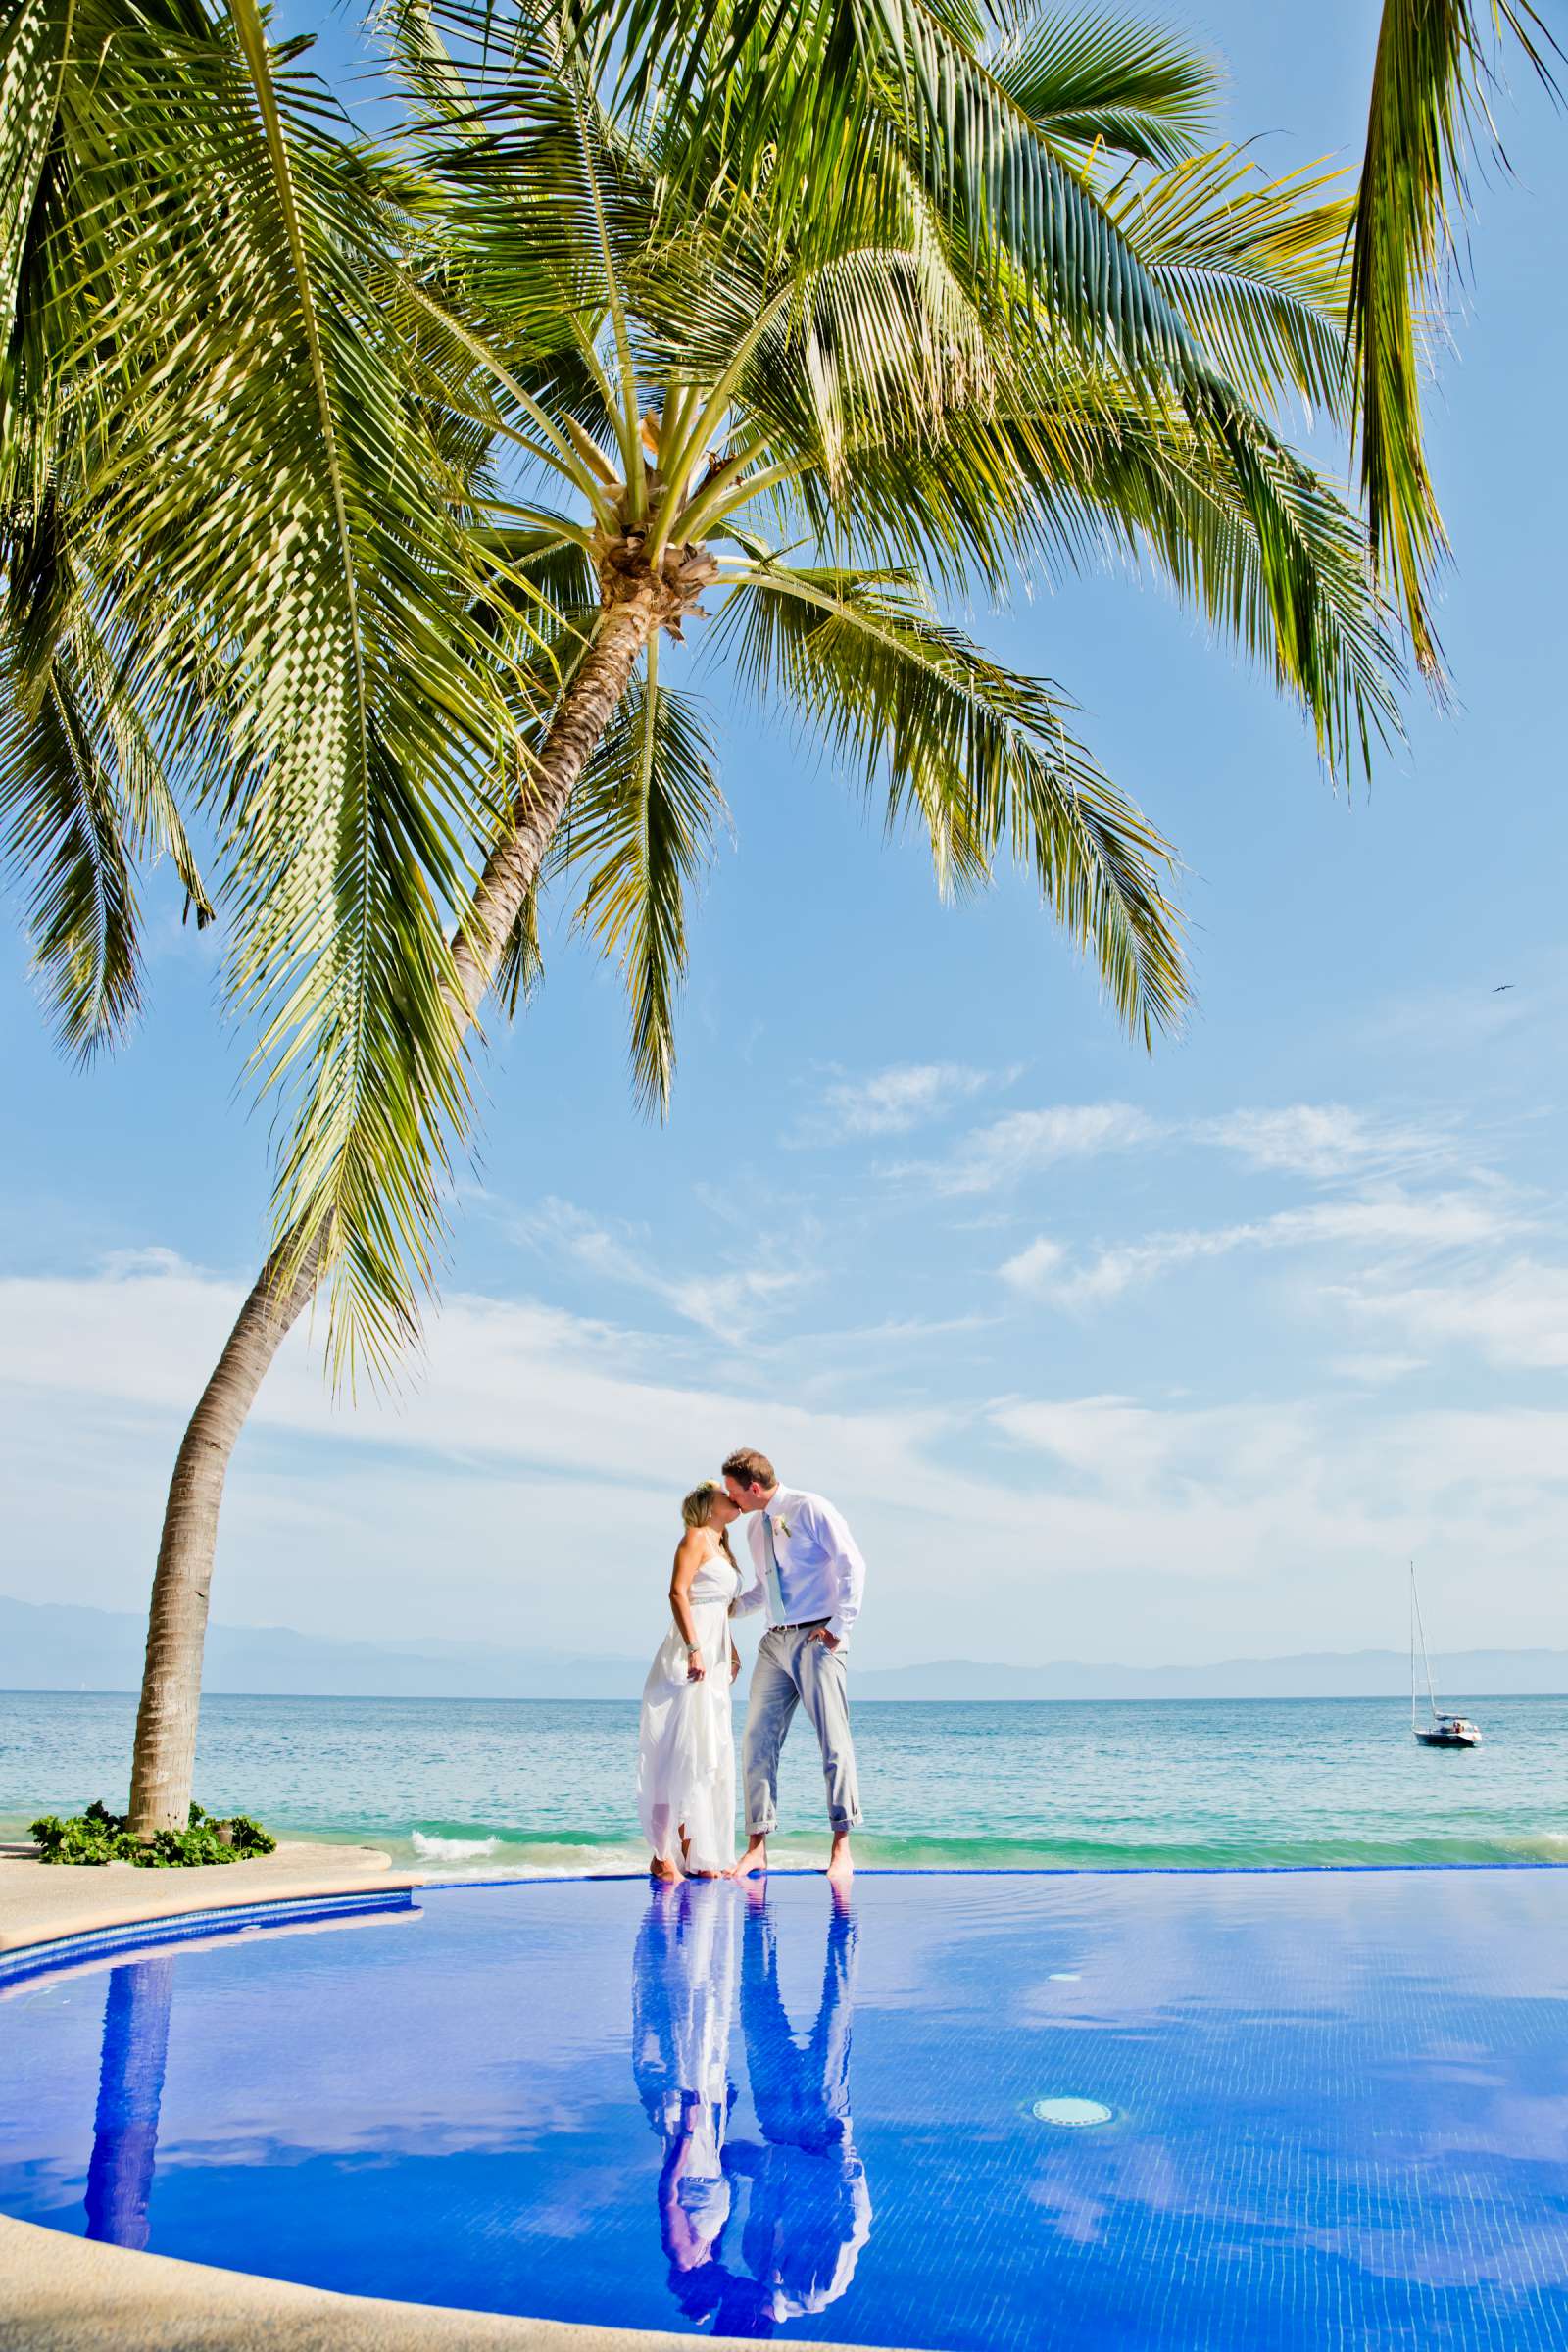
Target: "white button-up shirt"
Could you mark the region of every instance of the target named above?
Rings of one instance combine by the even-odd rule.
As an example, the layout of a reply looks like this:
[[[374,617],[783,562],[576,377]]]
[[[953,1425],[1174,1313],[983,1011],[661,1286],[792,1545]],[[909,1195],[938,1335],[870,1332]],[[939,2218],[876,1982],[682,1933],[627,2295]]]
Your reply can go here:
[[[846,1642],[861,1607],[865,1563],[841,1513],[821,1496],[779,1485],[764,1510],[749,1515],[747,1535],[757,1580],[733,1603],[735,1615],[766,1608],[769,1624],[824,1622],[837,1641]],[[768,1589],[769,1556],[763,1520],[769,1521],[785,1614],[775,1619]]]

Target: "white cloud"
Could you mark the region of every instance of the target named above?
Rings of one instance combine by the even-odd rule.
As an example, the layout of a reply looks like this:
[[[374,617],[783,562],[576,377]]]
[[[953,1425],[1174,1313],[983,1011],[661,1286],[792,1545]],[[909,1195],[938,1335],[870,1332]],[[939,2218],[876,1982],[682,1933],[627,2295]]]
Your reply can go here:
[[[1496,1365],[1547,1369],[1568,1368],[1568,1267],[1520,1256],[1497,1271],[1446,1286],[1426,1284],[1398,1288],[1371,1284],[1339,1288],[1335,1298],[1366,1321],[1395,1325],[1405,1339],[1424,1345],[1466,1344]]]
[[[1382,1587],[1413,1544],[1430,1564],[1434,1607],[1449,1592],[1446,1641],[1541,1642],[1558,1572],[1568,1414],[1491,1412],[1364,1419],[1359,1399],[1338,1422],[1327,1402],[1152,1406],[1116,1394],[814,1410],[756,1357],[718,1377],[682,1376],[660,1335],[524,1300],[457,1295],[431,1322],[428,1359],[401,1396],[334,1407],[302,1330],[289,1342],[264,1388],[231,1475],[215,1607],[229,1622],[291,1623],[323,1633],[464,1639],[628,1655],[658,1639],[675,1498],[733,1443],[754,1442],[845,1505],[873,1564],[862,1662],[952,1655],[1122,1657],[1134,1662],[1360,1644],[1384,1640]],[[11,1589],[131,1608],[144,1596],[173,1445],[242,1293],[164,1253],[113,1273],[0,1281],[0,1385]],[[1472,1570],[1484,1553],[1489,1569],[1484,1605]]]
[[[1169,1459],[1174,1438],[1174,1421],[1123,1396],[1109,1395],[1056,1401],[999,1404],[992,1414],[993,1424],[1010,1439],[1051,1455],[1072,1469],[1104,1481],[1114,1479],[1141,1485]]]
[[[1267,1218],[1219,1227],[1170,1231],[1133,1244],[1102,1246],[1077,1265],[1061,1246],[1044,1237],[1001,1265],[1000,1276],[1013,1289],[1069,1308],[1084,1308],[1109,1301],[1178,1266],[1249,1250],[1269,1250],[1336,1246],[1412,1257],[1496,1241],[1519,1229],[1516,1214],[1491,1194],[1463,1193],[1418,1198],[1393,1192],[1358,1200],[1278,1212]]]
[[[1144,1112],[1125,1102],[1109,1102],[1015,1112],[971,1133],[948,1162],[918,1172],[930,1175],[938,1191],[950,1195],[984,1194],[1030,1172],[1068,1160],[1133,1148],[1156,1138],[1163,1130]]]
[[[1341,1356],[1334,1361],[1331,1368],[1338,1375],[1360,1386],[1379,1388],[1427,1368],[1427,1359],[1420,1356],[1396,1353],[1357,1353]]]
[[[1504,1200],[1491,1194],[1464,1192],[1419,1197],[1393,1192],[1362,1199],[1276,1214],[1255,1229],[1272,1246],[1342,1242],[1399,1251],[1425,1251],[1476,1246],[1496,1241],[1520,1229],[1519,1214]]]
[[[1475,1510],[1501,1541],[1514,1531],[1505,1522],[1541,1513],[1549,1536],[1568,1476],[1568,1409],[1511,1408],[1491,1411],[1437,1409],[1389,1414],[1375,1424],[1335,1421],[1326,1403],[1294,1401],[1156,1408],[1115,1394],[1054,1400],[1007,1400],[993,1407],[992,1424],[1015,1446],[1047,1454],[1096,1489],[1122,1495],[1157,1493],[1175,1514],[1200,1503],[1266,1513],[1298,1545],[1300,1529],[1315,1521],[1326,1526],[1340,1510],[1369,1526],[1401,1521],[1435,1542],[1444,1512]]]
[[[1381,1540],[1371,1532],[1381,1499],[1359,1478],[1338,1483],[1324,1473],[1330,1457],[1325,1418],[1317,1408],[1297,1403],[1151,1407],[1125,1396],[1109,1395],[1060,1400],[1011,1400],[994,1409],[993,1426],[1018,1448],[1044,1455],[1067,1477],[1074,1492],[1147,1517],[1157,1557],[1198,1538],[1214,1545],[1211,1573],[1220,1578],[1257,1574],[1265,1543],[1289,1551],[1337,1542],[1355,1548]]]
[[[1015,1073],[998,1073],[949,1062],[895,1065],[858,1079],[837,1081],[825,1088],[810,1115],[798,1130],[800,1141],[832,1142],[849,1137],[877,1137],[907,1132],[998,1083],[1006,1084]]]
[[[1064,1160],[1157,1145],[1209,1147],[1232,1154],[1255,1172],[1292,1173],[1318,1179],[1368,1174],[1433,1158],[1447,1147],[1435,1129],[1379,1121],[1343,1104],[1298,1103],[1266,1108],[1243,1107],[1212,1117],[1182,1120],[1158,1119],[1131,1104],[1115,1101],[1019,1111],[972,1131],[944,1163],[897,1172],[926,1174],[940,1193],[955,1195],[987,1193]]]
[[[641,1252],[648,1248],[648,1237],[622,1225],[614,1231],[569,1201],[549,1196],[527,1213],[510,1213],[505,1220],[509,1236],[556,1258],[569,1258],[600,1277],[643,1288],[651,1288],[654,1280]]]
[[[1499,1537],[1515,1512],[1534,1509],[1537,1490],[1568,1485],[1568,1411],[1525,1407],[1494,1410],[1441,1409],[1393,1418],[1375,1441],[1396,1489],[1415,1482],[1442,1495],[1466,1488],[1485,1498]],[[1561,1612],[1546,1640],[1561,1640]],[[1549,1499],[1555,1513],[1561,1513],[1561,1494]],[[1487,1561],[1484,1548],[1477,1564]]]
[[[491,1459],[574,1478],[593,1471],[610,1485],[651,1482],[662,1490],[748,1437],[798,1462],[797,1440],[814,1459],[881,1494],[930,1499],[935,1493],[918,1451],[926,1432],[955,1423],[952,1411],[814,1415],[770,1398],[765,1383],[710,1385],[668,1376],[668,1351],[655,1335],[573,1315],[537,1302],[457,1294],[429,1321],[427,1349],[394,1396],[364,1396],[355,1407],[330,1399],[302,1325],[285,1346],[257,1401],[256,1423],[279,1430],[468,1461]],[[19,1394],[46,1392],[130,1405],[157,1415],[187,1412],[241,1301],[242,1290],[166,1254],[156,1268],[79,1278],[16,1278],[0,1281],[0,1382]]]
[[[1273,1108],[1240,1108],[1215,1118],[1194,1121],[1187,1130],[1193,1139],[1237,1153],[1249,1166],[1261,1171],[1283,1171],[1324,1178],[1363,1171],[1370,1166],[1431,1155],[1440,1140],[1428,1129],[1383,1123],[1343,1104],[1298,1103]]]
[[[130,1276],[149,1273],[176,1276],[182,1271],[185,1262],[176,1251],[163,1247],[151,1247],[117,1250],[107,1252],[102,1261],[105,1272],[112,1276]]]
[[[549,1198],[536,1210],[507,1218],[507,1229],[513,1238],[536,1248],[551,1260],[570,1259],[600,1278],[660,1298],[681,1318],[714,1338],[739,1346],[749,1341],[758,1318],[783,1298],[809,1286],[818,1277],[812,1262],[746,1264],[737,1268],[720,1263],[689,1273],[670,1273],[650,1261],[650,1237],[626,1225],[608,1226],[568,1201]],[[763,1256],[769,1246],[760,1241],[752,1245]]]
[[[1068,1253],[1063,1246],[1043,1236],[1004,1263],[1000,1270],[1003,1279],[1015,1289],[1026,1292],[1046,1291],[1051,1287],[1067,1261]]]

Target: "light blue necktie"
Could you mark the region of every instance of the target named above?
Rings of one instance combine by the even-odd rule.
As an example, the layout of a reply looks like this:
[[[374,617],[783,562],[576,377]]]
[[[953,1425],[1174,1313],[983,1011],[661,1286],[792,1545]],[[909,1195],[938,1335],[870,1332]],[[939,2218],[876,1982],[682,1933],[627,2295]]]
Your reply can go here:
[[[767,1573],[767,1587],[772,1623],[781,1626],[789,1621],[786,1617],[781,1575],[775,1547],[771,1518],[765,1509],[761,1516],[768,1564]]]

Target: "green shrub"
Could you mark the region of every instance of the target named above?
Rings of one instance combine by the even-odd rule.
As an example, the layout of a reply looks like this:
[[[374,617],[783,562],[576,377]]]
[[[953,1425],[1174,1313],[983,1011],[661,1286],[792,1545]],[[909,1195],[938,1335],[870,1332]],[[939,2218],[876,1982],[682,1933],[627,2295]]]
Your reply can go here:
[[[163,1830],[146,1841],[129,1835],[126,1816],[114,1815],[97,1799],[80,1815],[62,1820],[59,1816],[44,1816],[30,1824],[30,1835],[39,1844],[42,1863],[101,1867],[117,1860],[147,1868],[222,1864],[274,1852],[277,1839],[247,1815],[214,1818],[193,1802],[185,1831]]]

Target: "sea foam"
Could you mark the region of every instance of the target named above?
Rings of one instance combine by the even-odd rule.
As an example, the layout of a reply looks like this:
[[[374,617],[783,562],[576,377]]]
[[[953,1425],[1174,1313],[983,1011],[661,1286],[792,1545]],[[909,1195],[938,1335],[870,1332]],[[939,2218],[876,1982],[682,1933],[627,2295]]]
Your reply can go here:
[[[500,1851],[502,1841],[498,1837],[476,1839],[451,1838],[415,1830],[410,1837],[416,1856],[421,1860],[447,1862],[465,1862],[494,1855]]]

